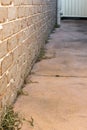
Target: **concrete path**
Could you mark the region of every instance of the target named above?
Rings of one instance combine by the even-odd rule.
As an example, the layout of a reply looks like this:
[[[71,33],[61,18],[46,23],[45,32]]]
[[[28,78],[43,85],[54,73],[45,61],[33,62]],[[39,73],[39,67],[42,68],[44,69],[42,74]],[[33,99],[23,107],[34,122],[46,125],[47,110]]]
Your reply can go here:
[[[78,21],[63,21],[60,29],[56,29],[55,33],[52,33],[50,37],[49,42],[46,46],[46,54],[45,59],[35,64],[35,65],[32,71],[32,75],[27,78],[27,84],[25,85],[24,92],[28,92],[28,96],[20,96],[17,101],[15,105],[15,109],[21,113],[26,119],[30,120],[30,116],[31,117],[35,120],[33,121],[34,127],[30,126],[30,124],[26,122],[25,121],[22,130],[87,130],[87,21],[80,21],[76,20]]]

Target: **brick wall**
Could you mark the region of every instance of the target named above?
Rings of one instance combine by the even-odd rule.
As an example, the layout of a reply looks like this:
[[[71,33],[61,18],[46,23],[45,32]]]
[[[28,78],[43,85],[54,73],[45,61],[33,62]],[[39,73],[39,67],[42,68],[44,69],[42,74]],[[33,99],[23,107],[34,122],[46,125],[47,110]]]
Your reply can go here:
[[[1,110],[6,104],[10,104],[14,99],[16,95],[17,90],[21,87],[23,83],[25,78],[29,72],[31,68],[31,67],[34,62],[42,44],[44,44],[45,40],[52,29],[55,23],[56,19],[56,0],[0,0],[0,106]]]

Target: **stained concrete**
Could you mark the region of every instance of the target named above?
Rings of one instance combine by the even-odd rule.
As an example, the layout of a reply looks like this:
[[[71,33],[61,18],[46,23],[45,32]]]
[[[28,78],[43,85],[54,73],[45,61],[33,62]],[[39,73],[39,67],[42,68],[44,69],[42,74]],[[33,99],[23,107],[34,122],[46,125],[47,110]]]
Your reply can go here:
[[[81,21],[83,20],[77,21],[72,20],[74,21],[67,20],[69,21],[63,21],[61,27],[61,28],[56,29],[54,33],[52,33],[50,37],[46,46],[46,52],[45,56],[46,58],[35,64],[32,71],[30,76],[27,79],[26,86],[25,84],[24,91],[28,93],[28,94],[29,95],[25,96],[24,95],[20,96],[15,104],[15,110],[19,112],[28,120],[32,117],[34,120],[34,127],[30,126],[30,124],[26,122],[24,122],[22,129],[23,130],[87,130],[87,21]]]

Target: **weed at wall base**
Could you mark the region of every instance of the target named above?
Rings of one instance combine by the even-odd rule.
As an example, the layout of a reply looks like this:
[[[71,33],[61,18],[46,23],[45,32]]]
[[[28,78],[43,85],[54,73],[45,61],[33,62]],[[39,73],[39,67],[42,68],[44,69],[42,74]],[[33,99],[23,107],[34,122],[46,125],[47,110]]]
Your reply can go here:
[[[13,107],[11,106],[7,107],[6,106],[6,110],[2,117],[1,121],[0,130],[20,130],[22,126],[22,122],[17,112],[14,112]]]
[[[34,120],[31,116],[31,119],[29,120],[26,119],[21,116],[19,116],[19,113],[15,112],[14,113],[14,108],[11,106],[7,107],[6,106],[6,110],[4,114],[3,114],[1,119],[0,130],[21,130],[23,123],[23,121],[28,122],[30,126],[34,127]]]

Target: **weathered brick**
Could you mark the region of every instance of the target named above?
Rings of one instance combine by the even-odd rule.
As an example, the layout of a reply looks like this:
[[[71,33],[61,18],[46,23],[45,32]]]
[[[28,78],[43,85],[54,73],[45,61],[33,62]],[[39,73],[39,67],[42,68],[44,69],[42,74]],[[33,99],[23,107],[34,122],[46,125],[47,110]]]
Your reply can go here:
[[[4,75],[0,78],[0,97],[3,96],[6,90],[7,84],[7,78],[6,74]]]
[[[17,36],[18,44],[22,44],[23,42],[23,31],[22,31],[18,33],[17,32]]]
[[[25,9],[26,9],[23,5],[22,7],[18,7],[17,12],[17,17],[20,18],[24,17],[25,15]]]
[[[36,5],[40,4],[39,5],[41,4],[41,0],[33,0],[33,4],[38,4]]]
[[[14,49],[17,45],[17,35],[13,35],[15,36],[10,37],[7,42],[8,47],[8,51],[10,51]]]
[[[2,71],[1,64],[1,60],[0,62],[0,78],[2,75]]]
[[[3,38],[3,33],[2,35],[3,30],[3,26],[4,25],[0,24],[0,42]]]
[[[24,17],[21,21],[21,28],[23,29],[27,27],[28,26],[27,21],[26,17],[25,19]]]
[[[11,5],[13,0],[1,0],[1,4],[4,5]]]
[[[32,0],[22,0],[23,2],[23,4],[29,5],[27,4],[32,5]]]
[[[7,19],[8,15],[8,11],[6,7],[0,7],[0,23],[5,22]]]
[[[21,56],[22,54],[22,45],[20,45],[19,44],[18,49],[19,54],[17,55]]]
[[[18,65],[14,64],[8,69],[7,77],[8,81],[8,84],[10,82],[14,83],[16,78],[17,72],[17,66]]]
[[[14,0],[14,5],[16,6],[20,6],[22,4],[22,0]]]
[[[15,20],[13,23],[13,33],[17,33],[17,32],[21,31],[21,20]]]
[[[5,39],[9,37],[13,34],[13,30],[14,26],[13,28],[13,22],[9,22],[4,24],[3,25],[3,29],[2,34],[3,32],[2,36],[3,34],[3,39]]]
[[[0,58],[1,58],[7,54],[7,41],[4,41],[0,42]]]
[[[12,49],[13,59],[13,63],[17,62],[19,56],[18,47],[16,47],[13,51]]]
[[[7,83],[7,89],[6,87],[5,92],[2,98],[2,104],[1,102],[2,106],[3,107],[8,105],[9,106],[11,106],[13,104],[14,100],[16,97],[16,92],[14,88],[15,88],[14,84],[13,83],[9,83],[8,85]]]
[[[5,73],[12,63],[12,53],[11,53],[7,55],[3,58],[3,59],[1,63],[2,74]]]
[[[9,7],[8,10],[8,20],[11,20],[16,19],[17,15],[17,8],[15,7]]]

